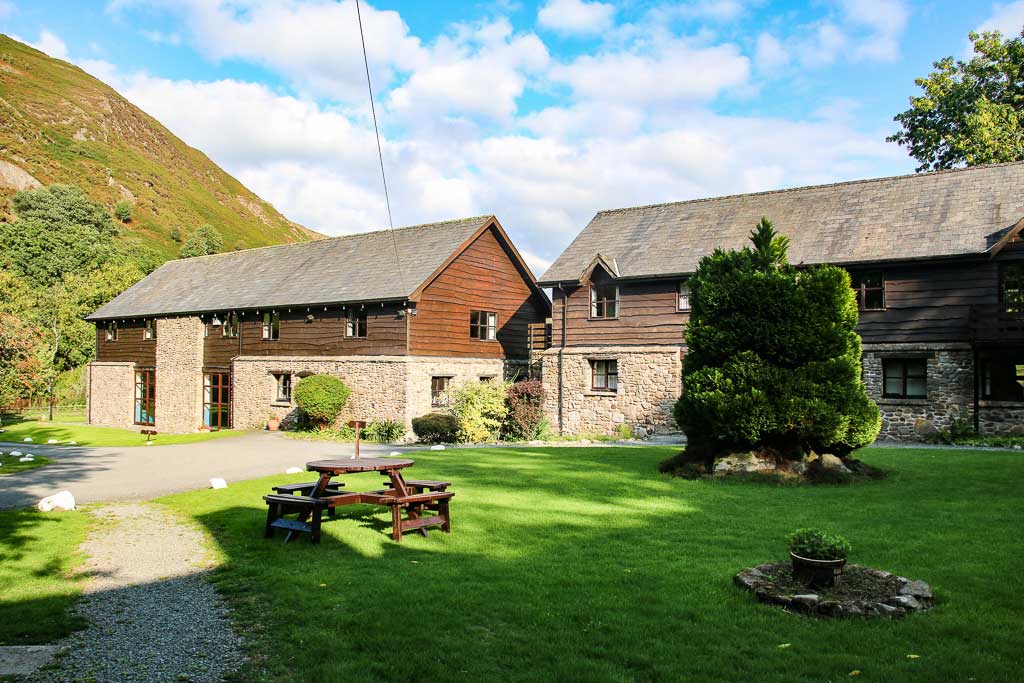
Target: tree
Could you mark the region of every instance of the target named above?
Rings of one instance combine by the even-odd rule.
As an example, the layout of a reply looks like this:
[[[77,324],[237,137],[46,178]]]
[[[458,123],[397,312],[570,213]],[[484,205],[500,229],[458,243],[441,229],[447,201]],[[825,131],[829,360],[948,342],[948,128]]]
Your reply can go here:
[[[128,223],[131,221],[133,212],[133,205],[130,201],[122,200],[115,205],[114,214],[118,220],[119,220],[123,223]]]
[[[219,232],[210,225],[203,225],[195,230],[182,247],[179,254],[179,258],[189,258],[219,253],[223,249],[224,243],[223,238]]]
[[[894,118],[904,129],[886,139],[907,147],[911,155],[920,162],[917,171],[948,169],[958,166],[1024,160],[1024,32],[1017,38],[1004,40],[999,32],[972,33],[968,35],[973,45],[974,57],[967,61],[947,57],[933,63],[935,70],[925,78],[919,78],[914,81],[923,91],[922,95],[909,97],[910,108]]]
[[[20,398],[31,398],[40,388],[43,377],[43,369],[39,354],[39,336],[36,330],[17,317],[6,313],[0,313],[0,406],[8,405]]]
[[[690,282],[692,311],[686,332],[688,350],[684,360],[684,392],[675,407],[676,420],[686,433],[692,448],[710,458],[736,448],[751,449],[770,448],[788,457],[796,457],[808,450],[844,455],[873,441],[880,427],[880,412],[867,396],[860,375],[860,338],[856,332],[857,308],[849,277],[844,269],[827,265],[799,269],[787,263],[787,239],[776,234],[771,222],[763,218],[751,235],[753,246],[737,251],[718,250],[703,258]]]

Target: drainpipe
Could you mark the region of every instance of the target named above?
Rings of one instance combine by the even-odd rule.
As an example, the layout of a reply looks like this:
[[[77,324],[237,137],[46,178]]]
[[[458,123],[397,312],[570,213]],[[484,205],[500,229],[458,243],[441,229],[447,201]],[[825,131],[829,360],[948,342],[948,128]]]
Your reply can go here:
[[[977,347],[973,348],[973,371],[974,381],[973,404],[973,421],[974,431],[978,434],[980,427],[980,417],[979,413],[980,407],[980,391],[979,385],[980,381],[979,368],[979,353]]]
[[[564,435],[564,420],[563,416],[564,406],[564,378],[563,357],[566,344],[567,295],[563,286],[560,282],[558,288],[561,294],[562,305],[561,318],[561,337],[558,355],[558,426],[560,435]]]

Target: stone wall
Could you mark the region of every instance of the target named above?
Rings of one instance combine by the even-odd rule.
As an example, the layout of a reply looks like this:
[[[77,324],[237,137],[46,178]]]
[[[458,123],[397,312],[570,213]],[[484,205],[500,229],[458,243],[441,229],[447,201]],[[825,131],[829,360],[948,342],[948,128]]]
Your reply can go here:
[[[640,434],[671,432],[678,430],[672,415],[672,409],[681,392],[682,362],[683,348],[675,346],[650,346],[646,347],[567,347],[562,358],[562,417],[561,434],[612,433],[622,424],[628,425]],[[546,393],[546,412],[553,429],[559,429],[559,348],[552,348],[544,353],[542,375]],[[614,392],[593,391],[590,360],[616,359],[618,367],[618,389]]]
[[[203,324],[198,317],[177,317],[157,320],[156,367],[155,379],[156,384],[155,429],[162,433],[193,433],[202,425],[203,357]]]
[[[303,374],[326,374],[338,376],[352,391],[340,417],[341,421],[385,419],[401,422],[410,430],[412,418],[431,412],[431,376],[450,376],[452,388],[484,376],[491,376],[500,380],[505,373],[504,362],[500,360],[481,359],[390,356],[340,357],[258,357],[244,356],[235,359],[233,367],[234,397],[234,427],[245,429],[262,429],[271,414],[281,418],[283,428],[291,427],[300,414],[294,402],[276,402],[275,373],[287,372],[293,374],[293,386]]]
[[[979,430],[981,434],[997,435],[1024,436],[1024,403],[1005,401],[981,401],[979,405]]]
[[[94,362],[89,365],[88,372],[89,391],[87,412],[89,424],[125,428],[134,428],[134,364],[129,362]]]

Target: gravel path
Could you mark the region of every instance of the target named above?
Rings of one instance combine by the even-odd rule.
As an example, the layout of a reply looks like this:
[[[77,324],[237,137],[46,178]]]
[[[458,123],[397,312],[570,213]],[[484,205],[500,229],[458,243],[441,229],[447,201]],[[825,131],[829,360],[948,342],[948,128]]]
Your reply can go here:
[[[232,632],[224,602],[202,575],[210,568],[202,534],[178,521],[171,513],[153,504],[114,504],[94,511],[97,523],[80,549],[90,557],[83,570],[91,576],[78,611],[90,621],[89,627],[70,636],[61,644],[61,652],[52,668],[37,673],[33,680],[42,683],[159,683],[168,682],[217,683],[242,663],[239,637]]]

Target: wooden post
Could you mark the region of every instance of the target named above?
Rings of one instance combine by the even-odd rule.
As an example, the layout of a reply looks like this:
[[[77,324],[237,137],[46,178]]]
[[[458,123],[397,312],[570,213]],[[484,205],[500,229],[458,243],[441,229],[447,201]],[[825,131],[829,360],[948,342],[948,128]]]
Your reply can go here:
[[[355,459],[360,459],[360,432],[362,428],[366,426],[366,422],[355,420],[347,423],[349,426],[355,430]]]

